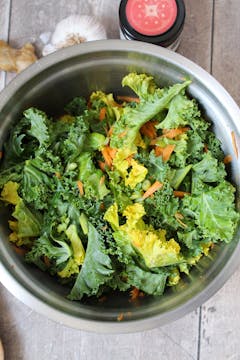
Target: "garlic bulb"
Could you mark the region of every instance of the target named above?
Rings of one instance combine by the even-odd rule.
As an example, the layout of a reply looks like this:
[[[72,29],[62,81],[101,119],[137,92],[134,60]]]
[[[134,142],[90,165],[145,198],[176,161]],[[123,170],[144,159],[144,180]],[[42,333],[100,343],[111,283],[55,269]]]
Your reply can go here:
[[[67,47],[75,44],[79,44],[84,42],[103,39],[107,38],[105,29],[102,24],[97,21],[95,17],[90,16],[86,15],[71,15],[58,23],[52,35],[50,43],[46,44],[43,49],[42,55],[45,56],[61,48]]]

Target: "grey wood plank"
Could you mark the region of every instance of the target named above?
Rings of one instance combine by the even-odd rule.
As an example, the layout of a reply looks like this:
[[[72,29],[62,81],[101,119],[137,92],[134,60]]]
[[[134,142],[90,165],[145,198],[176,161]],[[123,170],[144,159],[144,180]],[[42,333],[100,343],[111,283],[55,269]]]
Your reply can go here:
[[[0,331],[5,349],[7,360],[44,360],[48,358],[52,360],[62,360],[66,359],[77,360],[93,360],[103,358],[106,360],[126,360],[130,359],[143,360],[147,359],[152,360],[168,360],[172,359],[185,360],[192,360],[196,359],[196,346],[197,340],[198,316],[196,311],[180,320],[166,326],[146,332],[142,332],[134,334],[106,335],[89,333],[68,328],[51,321],[36,313],[20,302],[10,294],[0,285]]]
[[[0,0],[0,39],[7,41],[8,39],[9,24],[10,6],[10,0]],[[0,70],[0,91],[4,88],[6,76],[5,72],[4,72]]]
[[[239,340],[240,336],[240,292],[239,288],[240,278],[240,268],[219,292],[207,302],[206,302],[202,308],[202,324],[201,339],[200,360],[213,360],[217,359],[224,360],[240,360],[240,344]]]
[[[178,52],[195,62],[205,69],[205,70],[210,71],[211,57],[211,41],[212,19],[212,12],[213,0],[203,0],[199,1],[185,0],[186,12],[186,19],[184,29],[182,34],[182,38]]]
[[[239,341],[240,333],[240,289],[238,285],[240,282],[240,268],[221,290],[204,305],[202,309],[202,322],[200,360],[217,359],[223,359],[240,360],[240,345]],[[240,66],[239,62],[240,52],[240,26],[239,22],[240,10],[238,0],[223,0],[219,1],[215,1],[214,16],[213,52],[212,63],[212,73],[224,86],[240,105],[240,87],[239,76]]]
[[[239,60],[240,56],[240,24],[239,20],[240,14],[240,5],[239,0],[219,0],[215,1],[214,22],[213,52],[212,65],[212,70],[213,74],[223,85],[230,93],[240,105],[240,82],[239,80],[240,64]]]

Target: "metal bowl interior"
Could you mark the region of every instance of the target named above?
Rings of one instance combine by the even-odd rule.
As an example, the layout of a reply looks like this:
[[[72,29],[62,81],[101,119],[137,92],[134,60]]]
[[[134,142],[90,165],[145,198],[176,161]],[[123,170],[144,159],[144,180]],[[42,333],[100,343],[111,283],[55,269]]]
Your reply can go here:
[[[224,152],[232,155],[231,178],[239,189],[240,160],[234,154],[231,136],[232,130],[239,139],[239,128],[240,112],[238,107],[222,86],[207,73],[196,65],[179,55],[156,46],[130,41],[108,40],[83,44],[62,50],[39,61],[14,79],[0,95],[0,148],[11,126],[17,121],[23,110],[31,106],[36,106],[53,116],[62,113],[64,104],[77,95],[88,96],[92,91],[101,90],[118,94],[126,94],[126,90],[121,88],[121,80],[123,76],[132,71],[152,74],[160,86],[181,82],[186,77],[192,80],[189,90],[189,95],[197,99],[205,117],[212,121],[214,130],[221,141]],[[192,310],[206,300],[222,286],[236,268],[240,256],[239,229],[233,241],[227,245],[216,246],[209,257],[204,257],[191,272],[190,277],[184,277],[178,286],[167,290],[162,297],[144,297],[136,304],[130,303],[128,295],[119,293],[108,295],[106,302],[101,303],[97,301],[71,302],[64,297],[68,291],[53,278],[33,267],[25,264],[12,250],[8,241],[7,214],[5,208],[0,208],[0,277],[1,281],[15,296],[38,312],[66,325],[86,330],[104,332],[129,332],[138,331],[167,323],[180,317]],[[123,321],[117,322],[118,313],[124,313]]]

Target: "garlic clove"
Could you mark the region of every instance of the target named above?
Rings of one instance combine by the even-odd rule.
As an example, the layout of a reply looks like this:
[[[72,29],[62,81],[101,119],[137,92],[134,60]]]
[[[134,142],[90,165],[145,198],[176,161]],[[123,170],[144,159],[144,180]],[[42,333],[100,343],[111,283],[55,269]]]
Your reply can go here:
[[[105,29],[103,26],[95,17],[86,15],[71,15],[58,23],[53,34],[52,33],[51,42],[44,47],[42,54],[44,56],[58,49],[70,46],[75,44],[79,44],[83,42],[97,40],[106,39],[107,37]]]

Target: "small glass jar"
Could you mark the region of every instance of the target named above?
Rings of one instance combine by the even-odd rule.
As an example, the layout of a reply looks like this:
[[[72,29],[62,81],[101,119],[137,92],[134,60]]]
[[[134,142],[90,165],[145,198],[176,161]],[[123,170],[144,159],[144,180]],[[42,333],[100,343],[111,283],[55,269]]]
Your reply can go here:
[[[122,0],[120,4],[119,11],[120,35],[121,39],[142,41],[168,48],[175,51],[180,43],[180,36],[184,25],[185,15],[185,6],[183,0]]]

